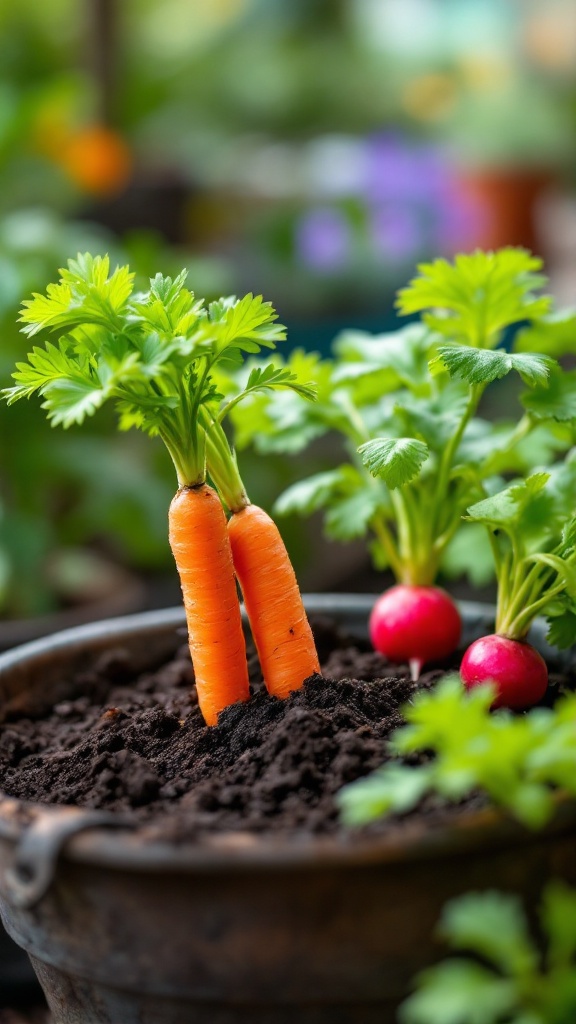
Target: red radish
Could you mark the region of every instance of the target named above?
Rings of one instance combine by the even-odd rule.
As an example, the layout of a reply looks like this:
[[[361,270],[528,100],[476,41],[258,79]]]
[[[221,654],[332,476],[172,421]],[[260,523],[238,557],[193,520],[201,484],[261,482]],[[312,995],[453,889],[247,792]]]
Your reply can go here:
[[[461,620],[459,612],[451,598],[443,589],[435,587],[400,584],[392,587],[379,597],[372,611],[369,622],[370,639],[375,649],[394,662],[409,662],[412,679],[417,680],[424,663],[446,657],[456,649],[461,635]]]
[[[546,663],[540,654],[528,643],[496,634],[492,634],[476,640],[467,650],[462,661],[460,672],[463,681],[467,689],[490,681],[496,685],[498,692],[492,706],[514,709],[522,709],[537,703],[545,694],[548,683],[548,673]]]

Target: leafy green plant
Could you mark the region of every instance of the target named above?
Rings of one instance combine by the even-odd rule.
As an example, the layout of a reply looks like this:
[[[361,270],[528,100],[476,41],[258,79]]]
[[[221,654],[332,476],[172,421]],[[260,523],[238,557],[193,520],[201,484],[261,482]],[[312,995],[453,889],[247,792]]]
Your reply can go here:
[[[494,891],[470,893],[449,902],[444,908],[437,933],[457,955],[421,973],[416,979],[416,991],[401,1005],[398,1017],[400,1024],[546,1024],[567,1024],[576,1018],[576,891],[560,881],[550,881],[543,891],[540,912],[540,936],[532,933],[519,898],[512,894]],[[542,935],[546,946],[542,952]]]
[[[547,387],[562,388],[559,365],[551,355],[503,348],[507,330],[522,321],[537,325],[549,314],[550,298],[539,293],[546,279],[540,274],[541,260],[520,249],[510,248],[494,253],[478,252],[420,266],[418,276],[397,296],[401,314],[421,316],[419,321],[391,334],[372,337],[361,332],[347,332],[336,339],[331,361],[296,353],[289,364],[293,369],[312,359],[311,374],[318,383],[318,401],[310,408],[298,406],[287,396],[280,402],[261,395],[244,410],[238,440],[271,451],[299,451],[323,434],[336,432],[343,438],[348,460],[335,467],[298,482],[282,495],[276,505],[277,512],[309,514],[324,509],[327,536],[344,541],[369,535],[376,565],[390,568],[400,585],[424,589],[433,586],[468,507],[502,487],[503,475],[523,473],[552,459],[572,442],[572,422],[558,399],[546,401]],[[457,633],[450,627],[443,648],[423,640],[437,630],[437,609],[422,619],[420,594],[415,594],[406,641],[399,644],[379,635],[380,609],[375,609],[373,642],[392,659],[421,662],[449,653],[457,643]],[[520,398],[524,408],[517,420],[493,422],[481,414],[480,403],[488,387],[513,372],[527,386]],[[476,563],[485,557],[486,547],[470,556]],[[395,594],[406,602],[406,591]],[[416,634],[423,642],[414,648]]]
[[[495,633],[475,641],[467,650],[462,661],[461,674],[466,685],[471,686],[488,681],[496,683],[498,690],[496,703],[521,708],[539,700],[547,688],[547,670],[543,658],[525,641],[529,629],[538,613],[547,615],[549,623],[548,641],[559,648],[571,646],[576,635],[576,519],[574,512],[576,497],[576,453],[572,452],[565,460],[544,472],[538,472],[473,505],[468,511],[468,519],[487,527],[491,543],[498,584]]]
[[[576,796],[576,697],[572,695],[561,697],[552,709],[539,707],[517,717],[505,709],[490,713],[495,691],[491,685],[478,686],[467,693],[458,677],[450,676],[441,681],[433,691],[420,691],[403,711],[407,723],[392,735],[389,748],[391,760],[369,776],[345,787],[338,795],[343,821],[350,826],[361,826],[387,814],[403,814],[415,808],[426,793],[434,794],[441,803],[457,803],[478,790],[529,828],[539,828],[553,815],[557,791],[564,790]],[[405,763],[416,755],[422,759],[420,764]]]
[[[120,566],[154,585],[160,575],[171,570],[165,532],[166,506],[171,494],[170,466],[165,465],[160,445],[152,445],[136,433],[118,435],[113,417],[108,408],[63,439],[56,431],[45,433],[43,412],[31,402],[10,409],[0,403],[0,618],[29,618],[88,601],[93,592],[94,570],[88,578],[80,572],[88,556],[99,565],[102,578],[117,577]],[[64,264],[68,254],[88,247],[94,254],[108,252],[112,263],[130,262],[137,286],[145,288],[149,274],[160,264],[174,277],[182,269],[182,257],[155,236],[137,231],[118,240],[94,224],[65,220],[54,212],[39,208],[16,210],[0,219],[0,325],[2,337],[0,368],[5,384],[16,361],[25,357],[25,342],[16,322],[22,296],[45,288],[57,266]],[[203,293],[213,298],[230,285],[225,274],[218,276],[195,260],[187,265]],[[78,569],[71,587],[70,568],[73,559]]]

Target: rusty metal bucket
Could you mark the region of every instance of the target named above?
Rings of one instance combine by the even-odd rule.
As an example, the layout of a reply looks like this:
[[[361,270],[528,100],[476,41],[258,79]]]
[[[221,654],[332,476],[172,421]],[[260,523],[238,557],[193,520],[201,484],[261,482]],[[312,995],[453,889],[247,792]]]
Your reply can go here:
[[[81,809],[27,804],[5,797],[0,800],[0,909],[7,932],[28,952],[51,1007],[53,1024],[316,1024],[390,1024],[414,974],[440,954],[431,937],[444,901],[465,890],[496,887],[519,892],[534,904],[546,878],[556,875],[576,883],[576,804],[560,803],[555,821],[542,833],[530,834],[492,810],[470,815],[450,828],[431,830],[416,824],[378,840],[324,839],[281,841],[239,832],[178,846],[155,841],[122,817]],[[0,700],[3,707],[25,711],[63,698],[76,666],[86,664],[108,646],[122,644],[138,667],[171,653],[181,641],[182,614],[180,609],[149,613],[72,630],[0,656]],[[350,629],[362,632],[373,597],[308,597],[308,609],[333,614]],[[486,611],[477,605],[463,607],[469,636],[485,626]]]

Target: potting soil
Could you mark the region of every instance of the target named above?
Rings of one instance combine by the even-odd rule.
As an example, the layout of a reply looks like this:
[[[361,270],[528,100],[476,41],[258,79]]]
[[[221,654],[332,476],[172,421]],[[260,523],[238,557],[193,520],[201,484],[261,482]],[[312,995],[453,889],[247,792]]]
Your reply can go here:
[[[317,619],[313,622],[323,670],[283,701],[266,694],[254,651],[248,654],[253,693],[249,702],[233,705],[221,713],[217,727],[206,727],[195,700],[193,673],[187,646],[184,642],[170,662],[135,678],[124,650],[110,651],[74,681],[74,696],[55,705],[51,713],[41,719],[23,718],[5,723],[0,732],[0,769],[3,789],[8,795],[41,803],[75,805],[134,814],[141,822],[154,822],[164,838],[187,839],[205,832],[240,829],[261,833],[271,831],[330,833],[341,828],[335,796],[342,786],[368,773],[389,759],[387,744],[391,731],[403,723],[401,709],[418,688],[430,686],[459,661],[424,672],[417,684],[411,681],[407,666],[390,666],[382,656]]]

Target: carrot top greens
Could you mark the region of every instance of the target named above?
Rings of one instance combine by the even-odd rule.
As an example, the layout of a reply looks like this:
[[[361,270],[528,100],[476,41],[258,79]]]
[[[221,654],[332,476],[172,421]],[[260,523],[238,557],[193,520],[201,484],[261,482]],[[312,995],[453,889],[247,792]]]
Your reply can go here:
[[[51,423],[68,427],[81,422],[109,400],[115,401],[121,430],[136,427],[161,438],[172,457],[180,485],[194,486],[206,478],[206,433],[221,439],[212,442],[215,472],[233,469],[234,462],[218,456],[218,445],[223,443],[217,425],[233,405],[250,394],[279,387],[293,389],[302,397],[313,398],[313,386],[301,382],[291,370],[269,365],[254,370],[233,402],[221,408],[222,397],[212,375],[217,363],[235,367],[248,355],[271,349],[286,336],[273,307],[260,296],[228,297],[208,304],[187,288],[185,269],[174,279],[157,274],[146,291],[134,292],[134,276],[126,266],[110,271],[109,258],[84,254],[69,262],[67,268],[60,271],[60,281],[24,303],[21,318],[25,335],[32,337],[44,331],[59,335],[57,342],[47,341],[44,348],[34,347],[26,362],[17,363],[14,386],[2,391],[9,404],[39,392]]]
[[[330,360],[295,352],[285,366],[297,374],[304,365],[318,383],[318,400],[312,405],[294,402],[289,394],[270,399],[260,394],[243,407],[238,444],[253,443],[265,451],[298,451],[316,437],[335,431],[342,437],[348,458],[340,465],[300,481],[286,491],[276,504],[277,511],[307,514],[324,508],[327,535],[342,541],[369,534],[376,566],[391,568],[399,582],[422,585],[433,583],[440,568],[450,567],[454,538],[462,529],[462,518],[468,507],[502,487],[506,475],[528,472],[569,447],[573,440],[574,379],[568,385],[552,353],[520,350],[528,329],[545,336],[547,330],[558,331],[550,321],[551,298],[538,294],[546,279],[539,273],[542,261],[521,249],[510,248],[494,253],[478,252],[420,266],[418,275],[398,294],[399,313],[421,316],[400,330],[375,336],[359,331],[345,331],[336,338]],[[517,418],[489,421],[479,407],[487,389],[510,372],[519,376],[524,385]],[[480,572],[487,545],[478,546],[479,526],[469,547],[480,551],[470,570]],[[524,328],[507,347],[509,329],[523,323]],[[467,524],[462,533],[471,533],[474,527]]]

